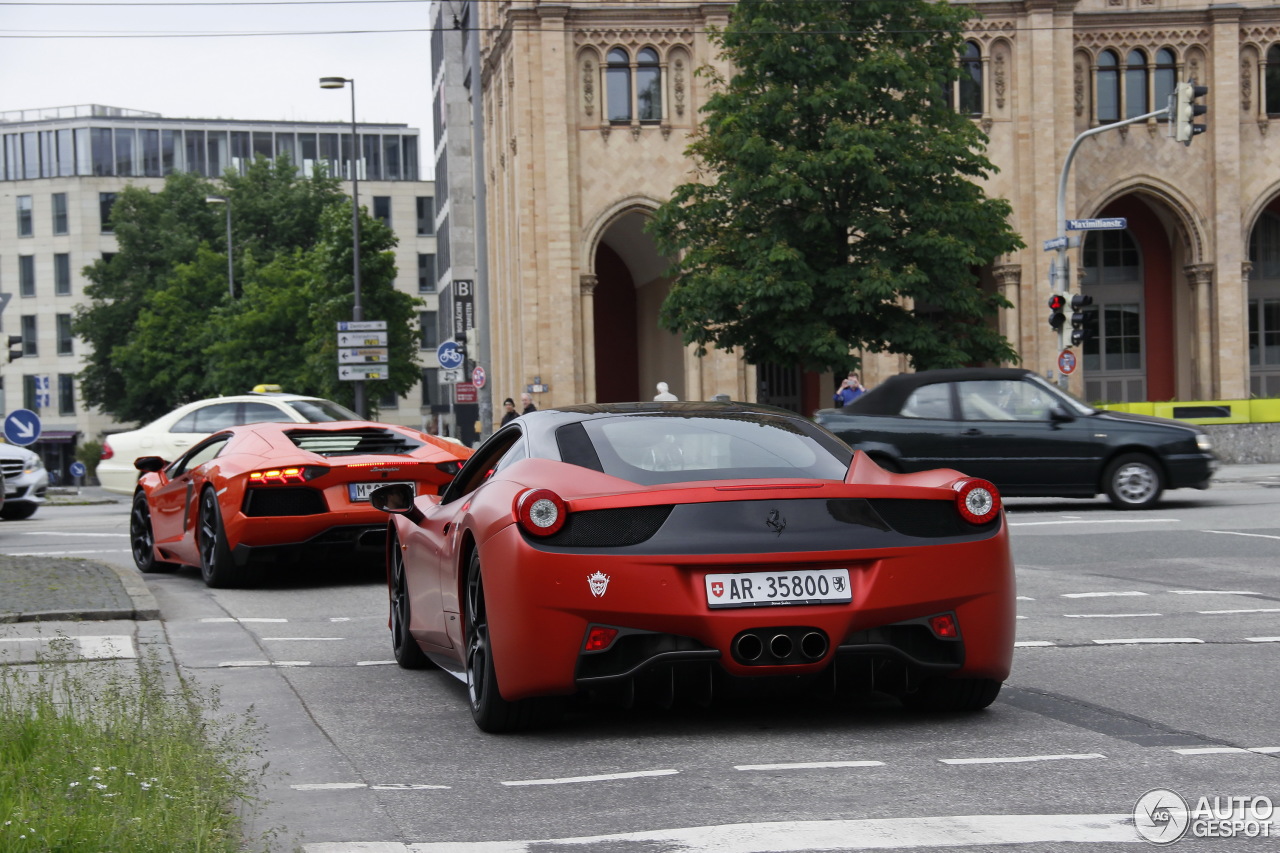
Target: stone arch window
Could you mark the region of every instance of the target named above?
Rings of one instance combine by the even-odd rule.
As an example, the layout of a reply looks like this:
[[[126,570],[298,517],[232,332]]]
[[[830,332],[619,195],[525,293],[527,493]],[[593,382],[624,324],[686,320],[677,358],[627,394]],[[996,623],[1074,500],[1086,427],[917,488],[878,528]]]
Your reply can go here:
[[[630,122],[633,114],[632,109],[631,75],[630,58],[623,48],[614,48],[608,52],[606,62],[606,83],[607,117],[610,122]]]
[[[1132,118],[1151,111],[1148,105],[1148,80],[1147,55],[1141,49],[1134,49],[1129,52],[1126,58],[1126,66],[1124,70],[1124,80],[1125,118]]]
[[[1266,62],[1263,78],[1265,110],[1268,116],[1275,116],[1280,115],[1280,44],[1269,47],[1266,56]]]
[[[1280,393],[1280,216],[1268,210],[1262,214],[1252,232],[1249,245],[1249,260],[1252,266],[1249,276],[1248,311],[1248,340],[1251,393],[1257,396],[1269,397]]]
[[[983,67],[981,49],[975,41],[967,41],[961,61],[961,74],[958,83],[958,111],[971,116],[981,116],[983,112]]]
[[[650,47],[644,47],[636,55],[635,84],[637,103],[637,117],[642,122],[659,122],[663,117],[662,88],[662,78],[658,52]]]
[[[1153,75],[1153,109],[1159,109],[1168,105],[1168,99],[1175,89],[1177,81],[1177,65],[1175,52],[1168,48],[1162,48],[1156,51]],[[1164,117],[1162,121],[1168,118]]]
[[[1095,91],[1096,120],[1100,123],[1110,123],[1120,120],[1120,76],[1118,56],[1113,50],[1104,50],[1097,56],[1095,78]]]

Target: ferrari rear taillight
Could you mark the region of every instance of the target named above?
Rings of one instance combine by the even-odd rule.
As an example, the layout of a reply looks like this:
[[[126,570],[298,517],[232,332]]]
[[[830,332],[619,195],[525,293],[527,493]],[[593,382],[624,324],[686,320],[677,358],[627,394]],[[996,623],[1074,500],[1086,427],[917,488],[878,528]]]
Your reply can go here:
[[[108,440],[104,440],[100,457],[100,459],[105,460],[113,458],[114,454],[114,451]]]
[[[323,474],[327,469],[316,466],[290,466],[260,470],[250,473],[247,478],[247,485],[252,486],[274,486],[297,485],[302,484]]]
[[[956,495],[957,509],[965,520],[973,524],[984,524],[992,520],[999,514],[1001,507],[999,492],[993,484],[985,480],[973,478],[957,480],[953,485]]]
[[[518,494],[515,504],[516,515],[522,528],[531,535],[542,537],[553,535],[563,526],[567,515],[567,508],[564,502],[557,494],[547,489],[528,489]]]

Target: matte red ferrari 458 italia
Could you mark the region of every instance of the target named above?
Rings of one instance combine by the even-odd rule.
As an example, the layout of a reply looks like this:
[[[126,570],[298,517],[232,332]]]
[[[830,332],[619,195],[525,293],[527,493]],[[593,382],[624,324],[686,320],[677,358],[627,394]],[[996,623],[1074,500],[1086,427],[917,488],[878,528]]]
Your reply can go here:
[[[147,574],[180,565],[200,567],[205,583],[214,588],[252,583],[262,563],[301,558],[305,554],[331,556],[366,551],[375,560],[384,552],[386,517],[368,503],[370,491],[389,483],[401,483],[406,493],[435,495],[459,470],[472,451],[462,445],[405,427],[365,421],[317,423],[259,423],[235,427],[212,434],[172,462],[153,456],[137,458],[135,465],[142,473],[133,498],[130,530],[133,556],[139,570]]]
[[[483,443],[439,497],[395,485],[374,491],[371,503],[393,514],[387,549],[393,655],[403,668],[439,665],[468,683],[472,715],[481,729],[492,732],[524,728],[544,717],[549,697],[597,691],[628,696],[639,692],[663,705],[685,690],[701,702],[721,680],[800,681],[831,678],[839,688],[895,693],[911,706],[970,711],[990,705],[1010,671],[1014,637],[1014,573],[1000,498],[994,486],[947,469],[903,475],[887,472],[812,422],[782,410],[736,403],[638,403],[573,407],[527,413]]]

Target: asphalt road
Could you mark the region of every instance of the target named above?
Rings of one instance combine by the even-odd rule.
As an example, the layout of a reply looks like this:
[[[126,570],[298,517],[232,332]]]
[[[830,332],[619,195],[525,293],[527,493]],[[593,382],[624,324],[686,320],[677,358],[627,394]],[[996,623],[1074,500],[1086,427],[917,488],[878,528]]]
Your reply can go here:
[[[915,715],[891,703],[851,706],[814,696],[674,710],[578,707],[555,729],[514,736],[485,736],[470,721],[463,685],[442,671],[404,671],[392,664],[380,572],[287,572],[255,590],[207,590],[193,570],[146,577],[163,615],[163,638],[184,670],[219,688],[228,708],[253,707],[264,728],[268,804],[256,828],[284,827],[280,850],[297,844],[310,853],[506,853],[510,851],[732,851],[930,849],[968,843],[973,849],[1106,850],[1140,841],[1132,817],[1139,797],[1166,788],[1195,805],[1200,797],[1280,798],[1280,717],[1274,709],[1280,645],[1280,491],[1261,479],[1176,494],[1154,511],[1116,512],[1104,501],[1013,500],[1009,511],[1021,599],[1014,673],[993,708],[977,715]],[[46,508],[29,521],[0,524],[0,553],[68,552],[129,566],[126,504]],[[1177,847],[1280,849],[1276,839],[1185,839]],[[1280,835],[1280,813],[1262,829]],[[112,623],[102,631],[131,631],[131,623]]]

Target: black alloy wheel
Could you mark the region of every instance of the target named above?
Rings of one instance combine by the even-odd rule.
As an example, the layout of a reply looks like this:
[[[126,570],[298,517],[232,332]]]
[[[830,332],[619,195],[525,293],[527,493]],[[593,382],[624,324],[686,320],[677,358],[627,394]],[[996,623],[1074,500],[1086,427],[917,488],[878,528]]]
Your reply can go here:
[[[394,658],[402,669],[428,669],[432,664],[410,633],[411,609],[402,550],[397,535],[391,531],[388,544],[388,588],[390,603],[390,618]]]
[[[491,733],[497,733],[523,730],[536,723],[539,704],[536,700],[527,699],[513,702],[503,698],[498,687],[493,658],[479,553],[477,549],[471,553],[464,592],[465,648],[465,664],[470,705],[474,721],[481,730]]]
[[[234,564],[232,553],[227,541],[216,494],[212,488],[207,488],[202,492],[199,510],[199,525],[198,529],[202,576],[206,585],[212,588],[224,588],[242,585],[245,580],[245,572]]]
[[[145,493],[138,491],[133,498],[130,522],[130,538],[132,554],[137,568],[142,573],[153,573],[173,569],[174,565],[155,559],[155,544],[151,521],[149,506]]]
[[[31,502],[6,502],[0,510],[0,519],[9,520],[21,520],[29,518],[35,513],[39,505]]]

